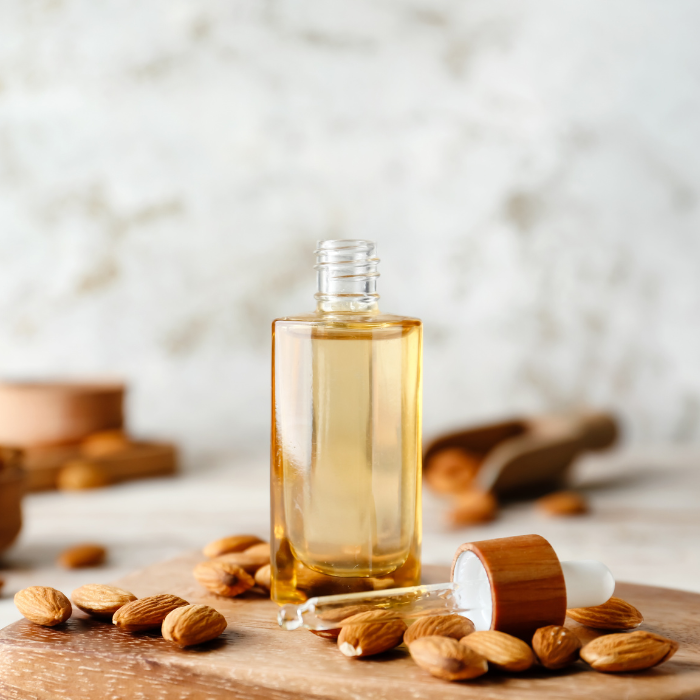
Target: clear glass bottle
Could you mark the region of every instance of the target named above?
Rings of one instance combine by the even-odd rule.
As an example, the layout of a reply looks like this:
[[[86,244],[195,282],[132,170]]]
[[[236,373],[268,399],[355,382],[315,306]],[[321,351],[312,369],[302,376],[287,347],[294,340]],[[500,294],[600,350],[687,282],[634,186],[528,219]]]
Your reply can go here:
[[[361,240],[335,240],[318,242],[316,270],[318,274],[317,311],[273,321],[271,479],[272,558],[272,599],[281,604],[302,602],[314,596],[347,593],[416,585],[420,578],[421,510],[421,412],[422,324],[418,319],[382,314],[378,307],[375,244]]]

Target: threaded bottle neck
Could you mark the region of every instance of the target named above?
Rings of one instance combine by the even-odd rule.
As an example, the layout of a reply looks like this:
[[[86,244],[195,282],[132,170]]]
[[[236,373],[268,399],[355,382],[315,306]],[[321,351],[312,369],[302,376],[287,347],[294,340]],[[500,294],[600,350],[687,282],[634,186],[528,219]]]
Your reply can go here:
[[[377,312],[379,296],[376,292],[376,281],[380,274],[376,270],[379,259],[375,257],[376,247],[373,242],[364,240],[329,240],[318,242],[316,251],[317,261],[315,267],[317,271],[317,310],[323,312]]]

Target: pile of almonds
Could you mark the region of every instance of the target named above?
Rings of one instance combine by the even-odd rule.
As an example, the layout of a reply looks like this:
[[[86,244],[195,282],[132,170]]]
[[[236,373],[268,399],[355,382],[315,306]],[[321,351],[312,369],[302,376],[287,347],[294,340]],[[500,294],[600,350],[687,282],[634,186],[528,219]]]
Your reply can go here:
[[[138,599],[129,591],[103,584],[87,584],[75,590],[71,596],[76,606],[95,619],[111,622],[125,632],[143,632],[161,628],[163,637],[183,647],[199,644],[216,638],[226,629],[227,623],[223,615],[207,605],[191,605],[181,598],[170,594],[159,594]],[[16,606],[24,617],[38,625],[52,627],[67,621],[72,615],[71,601],[60,591],[49,587],[33,586],[17,592],[14,599]]]
[[[223,633],[227,626],[226,618],[212,607],[202,604],[191,604],[176,595],[165,593],[138,599],[133,593],[116,587],[100,584],[87,584],[72,592],[72,602],[81,610],[97,620],[110,621],[123,632],[138,633],[160,629],[164,638],[182,647],[186,647],[210,641]],[[253,535],[239,535],[215,541],[206,546],[203,553],[211,559],[198,565],[194,572],[195,576],[210,592],[227,597],[236,596],[257,586],[258,592],[270,592],[270,545]],[[17,592],[14,601],[21,614],[35,624],[51,627],[61,624],[71,617],[73,608],[70,600],[61,592],[49,587],[33,586]],[[69,569],[98,564],[104,559],[105,549],[97,545],[81,545],[63,552],[60,562]]]
[[[618,633],[638,627],[644,619],[634,606],[614,596],[604,606],[567,610],[567,616],[590,628],[619,632],[598,637],[584,646],[573,630],[562,626],[548,626],[537,630],[530,643],[500,631],[474,631],[474,626],[468,619],[459,615],[428,615],[417,618],[409,627],[390,610],[357,610],[358,605],[336,610],[328,620],[339,623],[339,628],[318,633],[327,638],[336,639],[340,652],[349,657],[366,657],[390,650],[402,643],[406,644],[414,661],[433,676],[450,681],[467,680],[481,676],[491,669],[509,673],[524,672],[536,665],[549,670],[559,670],[582,659],[598,672],[638,671],[655,666],[669,659],[678,649],[678,643],[653,633],[644,631]]]
[[[203,550],[203,554],[210,559],[195,566],[193,573],[198,582],[211,592],[226,597],[234,597],[252,589],[257,585],[259,591],[269,592],[271,576],[270,555],[270,544],[253,535],[237,535],[223,538],[210,543]]]
[[[567,610],[567,616],[585,627],[609,632],[584,645],[572,629],[554,625],[538,629],[529,643],[500,631],[475,631],[472,621],[460,615],[422,615],[408,626],[395,612],[362,605],[349,606],[326,613],[324,619],[338,626],[313,633],[337,643],[339,651],[347,657],[362,658],[386,652],[404,643],[416,664],[436,677],[450,681],[474,679],[493,669],[508,673],[521,673],[536,665],[549,670],[559,670],[582,659],[596,671],[607,672],[641,671],[670,659],[679,647],[676,642],[651,632],[635,630],[644,619],[636,607],[614,596],[607,603],[596,607]],[[182,647],[204,643],[218,637],[226,628],[227,622],[223,615],[208,605],[191,604],[177,596],[165,593],[139,599],[129,591],[102,584],[87,584],[74,591],[71,598],[76,606],[95,619],[109,621],[126,633],[137,633],[160,628],[164,638]],[[210,592],[218,596],[233,597],[249,591],[270,592],[270,545],[254,535],[235,535],[212,542],[202,550],[207,559],[194,567],[194,577]],[[64,594],[53,588],[34,586],[16,593],[14,602],[24,617],[37,624],[51,627],[69,620],[73,605]]]
[[[81,454],[78,458],[70,460],[63,465],[56,478],[56,487],[61,490],[78,490],[100,488],[109,485],[112,481],[110,473],[97,459],[108,457],[127,451],[134,444],[123,430],[115,429],[96,432],[84,438],[80,445]]]

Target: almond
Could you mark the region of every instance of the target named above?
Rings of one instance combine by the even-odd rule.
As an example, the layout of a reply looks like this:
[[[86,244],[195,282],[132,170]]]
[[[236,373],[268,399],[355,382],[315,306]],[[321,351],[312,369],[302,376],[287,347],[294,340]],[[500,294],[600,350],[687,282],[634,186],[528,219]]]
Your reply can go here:
[[[416,664],[434,676],[449,681],[465,680],[478,677],[486,673],[488,669],[487,661],[472,649],[458,642],[452,638],[439,636],[427,636],[418,638],[409,645],[409,651]]]
[[[51,627],[62,623],[69,619],[72,613],[72,607],[70,602],[64,594],[54,588],[37,586],[32,586],[19,591],[14,597],[15,605],[23,616],[29,620],[39,625]]]
[[[123,430],[107,430],[91,434],[81,442],[81,452],[88,457],[100,457],[115,454],[123,451],[129,448],[131,444]]]
[[[585,645],[579,655],[595,670],[603,672],[614,672],[637,671],[653,667],[671,658],[678,649],[678,644],[674,641],[646,631],[637,631],[627,634],[612,634],[599,637]]]
[[[73,591],[71,598],[77,607],[93,617],[111,619],[115,612],[128,603],[137,600],[136,596],[129,592],[116,587],[100,584],[86,584]]]
[[[252,588],[255,584],[253,577],[239,566],[225,561],[216,560],[198,563],[193,572],[195,578],[208,590],[218,595],[229,597],[234,597]]]
[[[548,495],[538,499],[535,506],[543,513],[549,516],[562,517],[586,514],[589,510],[588,501],[581,495],[572,491],[560,491]]]
[[[5,584],[5,580],[1,577],[0,578],[0,596],[2,593],[2,591]]]
[[[270,559],[269,555],[258,553],[251,554],[248,551],[244,552],[232,553],[221,555],[211,560],[224,562],[238,566],[246,571],[250,574],[254,574],[258,569],[270,563]]]
[[[387,651],[399,645],[406,630],[406,624],[401,620],[396,618],[393,612],[386,610],[375,610],[359,613],[345,619],[338,640],[338,648],[345,656],[354,657],[366,657]]]
[[[80,544],[65,550],[59,556],[57,562],[65,568],[69,569],[82,568],[103,565],[106,555],[106,550],[103,546],[96,544]]]
[[[572,631],[562,626],[552,625],[537,630],[533,637],[532,644],[534,652],[540,664],[551,671],[563,668],[578,661],[581,642],[577,635]]]
[[[403,641],[408,645],[420,637],[433,636],[449,637],[458,640],[474,632],[474,625],[468,618],[455,614],[448,615],[432,615],[421,617],[411,624],[404,635]]]
[[[451,525],[458,527],[461,526],[489,522],[495,518],[497,511],[497,502],[495,498],[491,493],[478,490],[471,490],[461,494],[455,501],[454,506],[448,514],[448,519]]]
[[[480,456],[458,448],[449,448],[438,451],[431,457],[425,470],[425,481],[435,491],[441,493],[458,493],[469,489],[479,469],[482,460]]]
[[[65,464],[59,472],[56,481],[57,488],[63,490],[79,490],[97,488],[103,487],[109,484],[111,480],[109,473],[105,468],[93,462],[85,460],[74,460]]]
[[[223,615],[211,607],[201,604],[195,604],[177,608],[168,614],[162,624],[162,634],[165,639],[176,643],[181,647],[191,646],[209,641],[219,636],[227,628],[227,622]]]
[[[271,588],[271,565],[267,564],[256,571],[254,578],[255,584],[263,588],[269,592]]]
[[[612,597],[605,603],[596,607],[568,609],[566,613],[570,618],[584,626],[596,629],[611,630],[629,630],[638,627],[643,621],[643,615],[633,606],[620,598]]]
[[[228,553],[241,552],[263,541],[259,537],[252,535],[235,535],[215,540],[204,547],[203,551],[204,557],[213,558]]]
[[[113,616],[113,623],[123,630],[129,632],[138,632],[160,627],[167,616],[174,609],[188,605],[188,602],[174,595],[168,594],[159,594],[132,601],[119,608]]]
[[[376,610],[376,606],[365,604],[360,604],[356,605],[351,605],[329,610],[319,614],[318,617],[325,622],[334,623],[338,623],[360,613]],[[341,632],[342,625],[336,628],[320,630],[309,630],[314,634],[325,639],[336,640]]]
[[[531,648],[523,641],[506,633],[494,630],[475,632],[461,639],[460,643],[469,647],[485,658],[491,664],[502,671],[517,672],[527,670],[533,665],[535,660]]]
[[[261,542],[254,545],[244,550],[244,554],[254,557],[265,557],[269,563],[271,556],[271,548],[269,543],[265,542]]]

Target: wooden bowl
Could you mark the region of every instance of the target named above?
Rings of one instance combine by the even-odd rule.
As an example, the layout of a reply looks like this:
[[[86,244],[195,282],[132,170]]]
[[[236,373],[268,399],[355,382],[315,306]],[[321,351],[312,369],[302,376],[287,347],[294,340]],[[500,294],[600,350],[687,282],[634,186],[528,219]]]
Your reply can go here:
[[[22,523],[21,506],[21,501],[24,490],[24,472],[19,468],[15,467],[9,468],[0,466],[0,553],[6,549],[13,543],[20,531]]]
[[[78,441],[95,432],[123,427],[123,402],[125,389],[122,383],[60,382],[6,382],[0,382],[0,443],[25,447],[46,444],[57,444]]]

